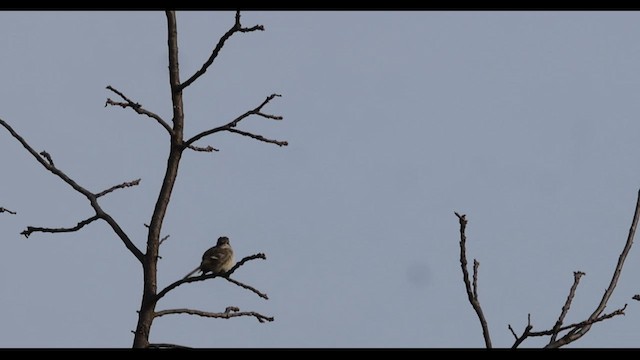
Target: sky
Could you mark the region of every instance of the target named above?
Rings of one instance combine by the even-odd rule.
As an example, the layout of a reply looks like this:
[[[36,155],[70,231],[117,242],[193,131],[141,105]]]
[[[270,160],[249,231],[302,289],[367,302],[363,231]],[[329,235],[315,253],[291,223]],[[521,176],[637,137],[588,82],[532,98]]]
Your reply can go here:
[[[290,143],[284,148],[229,133],[218,133],[195,144],[221,149],[215,153],[185,152],[165,221],[158,274],[160,289],[197,267],[202,253],[224,235],[229,237],[238,259],[263,251],[268,259],[248,262],[232,276],[268,294],[268,301],[221,279],[182,285],[158,302],[157,310],[185,307],[218,313],[230,305],[276,318],[274,322],[262,324],[250,317],[225,320],[173,314],[155,320],[149,341],[197,347],[266,348],[475,348],[484,346],[480,324],[466,297],[459,260],[459,226],[454,211],[467,215],[467,257],[479,260],[479,296],[495,347],[510,347],[514,340],[507,325],[522,333],[530,313],[533,330],[549,330],[557,320],[576,271],[585,272],[565,322],[585,321],[598,304],[626,240],[640,186],[640,120],[640,42],[640,12],[351,11],[250,11],[242,13],[243,26],[265,25],[265,31],[233,35],[206,74],[185,90],[185,132],[188,137],[225,123],[260,104],[270,93],[282,94],[264,108],[264,112],[284,116],[282,122],[251,116],[237,128]],[[119,99],[105,88],[110,85],[169,121],[171,116],[165,18],[163,12],[0,12],[0,115],[37,150],[50,153],[57,167],[92,192],[141,177],[140,186],[118,190],[99,200],[141,250],[164,172],[169,144],[165,130],[154,121],[126,109],[104,106],[107,98]],[[27,226],[70,227],[94,214],[87,200],[41,166],[3,127],[0,131],[0,205],[18,214],[0,213],[0,347],[131,347],[141,297],[142,267],[104,222],[95,222],[74,233],[19,235]],[[640,334],[640,304],[630,298],[640,292],[635,274],[640,270],[639,250],[632,247],[607,313],[628,304],[625,314],[596,325],[571,347],[637,347]],[[177,14],[181,73],[183,81],[200,68],[221,36],[234,24],[234,12],[190,11]],[[526,340],[524,347],[542,347],[549,338]]]

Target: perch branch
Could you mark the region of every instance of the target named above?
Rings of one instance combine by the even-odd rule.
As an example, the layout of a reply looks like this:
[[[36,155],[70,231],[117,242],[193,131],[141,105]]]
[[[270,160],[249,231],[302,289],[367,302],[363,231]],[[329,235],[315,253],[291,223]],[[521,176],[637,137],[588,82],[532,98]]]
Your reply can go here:
[[[98,198],[107,194],[114,191],[114,190],[129,187],[136,186],[140,184],[141,179],[137,179],[129,182],[123,182],[122,184],[116,185],[99,193],[95,194],[95,197]]]
[[[108,105],[117,106],[124,108],[128,107],[134,110],[136,113],[147,116],[157,121],[160,125],[164,127],[171,136],[174,133],[171,127],[158,115],[145,109],[138,103],[133,102],[128,98],[121,92],[109,85],[106,88],[121,97],[126,102],[118,102],[114,101],[109,98],[106,100],[105,107]]]
[[[210,146],[204,147],[198,147],[194,145],[188,145],[187,148],[188,148],[195,151],[202,152],[213,152],[213,151],[217,152],[220,150]]]
[[[142,263],[144,255],[135,245],[114,219],[99,206],[96,195],[81,186],[63,172],[53,165],[53,162],[45,158],[38,153],[9,125],[4,120],[0,119],[0,123],[33,157],[50,172],[57,176],[75,190],[85,196],[89,201],[96,214],[95,216],[107,222],[129,251]]]
[[[34,232],[56,233],[69,232],[73,232],[77,231],[86,225],[90,223],[99,219],[101,217],[95,215],[90,218],[79,222],[76,226],[68,228],[50,228],[36,227],[28,226],[27,229],[21,232],[21,235],[23,235],[27,238]]]
[[[230,306],[226,308],[224,312],[219,313],[207,312],[198,310],[182,308],[183,309],[170,309],[166,310],[158,311],[154,313],[154,317],[160,317],[165,315],[174,314],[182,314],[197,315],[203,317],[214,318],[218,318],[229,319],[234,317],[249,316],[253,316],[261,323],[274,321],[274,317],[268,317],[256,312],[251,311],[249,312],[240,312],[238,307]]]
[[[280,141],[268,139],[262,136],[238,130],[235,128],[239,122],[252,115],[256,115],[272,119],[281,120],[282,117],[262,113],[261,111],[263,107],[276,97],[282,96],[278,94],[270,94],[260,105],[253,109],[248,111],[226,124],[215,128],[204,131],[194,136],[185,142],[183,146],[188,147],[198,140],[206,136],[223,131],[228,131],[251,137],[257,140],[275,144],[281,146],[285,146],[289,144],[285,141]]]
[[[219,275],[211,274],[185,278],[176,281],[169,285],[156,294],[155,302],[159,301],[163,297],[170,291],[183,284],[188,283],[210,279],[221,276],[227,277],[246,262],[250,260],[259,259],[266,259],[266,257],[263,253],[259,253],[254,255],[248,256],[239,261],[236,265],[225,274],[223,275]]]
[[[465,232],[467,223],[466,215],[461,215],[456,212],[453,213],[458,217],[460,226],[460,262],[463,274],[463,278],[469,302],[470,302],[477,315],[481,325],[486,348],[491,348],[492,346],[487,322],[484,316],[477,294],[477,264],[476,266],[477,261],[474,260],[474,290],[472,287],[467,267],[466,248],[466,236]]]
[[[235,22],[233,26],[220,38],[217,44],[214,48],[210,56],[207,60],[197,72],[193,74],[190,78],[178,86],[177,91],[181,91],[190,85],[207,71],[219,54],[225,43],[234,33],[239,32],[250,32],[259,30],[260,31],[264,31],[264,25],[257,25],[250,28],[242,28],[240,21],[240,11],[237,11],[235,17]]]
[[[577,270],[574,274],[574,281],[571,287],[565,303],[562,308],[561,313],[553,328],[553,332],[550,339],[549,344],[553,343],[556,339],[562,325],[565,317],[569,310],[581,277],[586,273]]]

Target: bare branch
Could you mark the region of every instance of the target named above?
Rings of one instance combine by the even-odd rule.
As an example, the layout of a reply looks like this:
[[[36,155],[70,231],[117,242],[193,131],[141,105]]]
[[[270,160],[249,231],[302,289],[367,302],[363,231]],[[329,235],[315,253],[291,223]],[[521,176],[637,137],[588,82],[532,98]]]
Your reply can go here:
[[[260,297],[266,300],[268,300],[268,298],[267,294],[263,293],[256,289],[250,286],[233,279],[229,277],[224,277],[224,279],[239,286],[243,288],[251,291],[256,294]]]
[[[639,190],[632,222],[625,245],[620,255],[611,280],[609,285],[605,291],[601,300],[594,312],[590,316],[585,323],[586,324],[575,331],[567,334],[560,339],[547,345],[547,347],[559,347],[575,341],[585,335],[590,329],[592,324],[600,317],[614,291],[621,273],[626,258],[633,244],[633,241],[638,221],[640,217],[640,190]]]
[[[217,44],[214,48],[210,56],[200,69],[187,80],[181,84],[179,86],[177,90],[181,91],[190,85],[207,71],[210,66],[211,66],[226,42],[233,34],[237,32],[241,32],[264,31],[264,25],[257,25],[250,28],[242,28],[240,21],[240,11],[237,11],[236,13],[234,25],[220,38]]]
[[[135,186],[139,185],[141,179],[137,179],[129,182],[124,182],[121,184],[113,186],[112,187],[101,192],[96,194],[95,197],[98,198],[107,194],[117,189],[118,189]]]
[[[51,166],[55,166],[52,159],[51,155],[48,152],[44,151],[43,151],[39,153],[39,154],[46,158],[46,159],[49,163]]]
[[[142,263],[144,255],[135,245],[114,219],[99,206],[96,195],[81,186],[63,172],[54,166],[50,158],[46,160],[38,153],[9,125],[0,118],[0,125],[7,129],[12,136],[44,167],[49,171],[61,179],[75,190],[83,195],[88,199],[98,218],[102,219],[108,223],[121,240],[127,249]],[[29,228],[25,232],[30,233]],[[31,230],[34,231],[42,231],[40,230]]]
[[[532,315],[528,314],[528,320],[527,325],[521,336],[517,336],[514,331],[510,324],[508,326],[509,329],[515,338],[515,341],[513,345],[512,344],[512,349],[516,349],[529,335],[531,330],[533,327],[531,324],[531,316]]]
[[[149,349],[191,349],[193,348],[189,347],[181,345],[166,343],[151,343],[146,347]],[[135,330],[131,332],[135,333]]]
[[[637,294],[633,296],[632,299],[639,301],[640,301],[640,294]]]
[[[257,140],[275,144],[281,146],[286,146],[289,144],[285,141],[280,141],[268,139],[262,136],[242,131],[235,129],[238,123],[244,119],[252,115],[256,115],[271,119],[280,120],[283,118],[281,117],[262,113],[261,111],[263,107],[276,97],[282,96],[278,94],[270,94],[260,105],[253,109],[248,111],[226,124],[209,130],[204,131],[194,136],[185,142],[183,146],[187,147],[191,146],[194,142],[206,136],[223,131],[228,131],[251,137]]]
[[[0,213],[6,212],[10,214],[16,215],[17,213],[8,209],[4,208],[5,207],[0,207]]]
[[[84,220],[79,222],[76,226],[68,228],[54,228],[32,227],[30,226],[25,230],[20,233],[23,235],[27,238],[34,232],[58,233],[67,232],[74,232],[79,230],[86,225],[100,218],[100,217],[96,215]]]
[[[204,147],[198,147],[193,145],[189,145],[186,147],[195,151],[202,152],[213,152],[213,151],[217,152],[220,150],[210,146]]]
[[[109,98],[106,100],[105,107],[108,105],[117,106],[124,108],[128,107],[132,109],[137,113],[151,118],[157,121],[160,125],[164,127],[171,136],[174,133],[171,127],[158,115],[145,109],[138,103],[133,102],[129,99],[121,92],[109,85],[105,88],[115,93],[122,98],[126,102],[118,102],[114,101]]]
[[[487,322],[484,316],[477,294],[477,290],[472,289],[472,287],[467,267],[466,250],[466,236],[465,231],[467,222],[465,214],[461,215],[456,212],[453,213],[458,217],[460,226],[460,262],[463,274],[463,279],[468,297],[468,299],[476,313],[480,322],[482,329],[486,347],[491,348],[492,346]],[[474,258],[474,288],[477,288],[477,266]]]
[[[227,277],[231,275],[236,270],[241,266],[248,261],[256,259],[266,259],[266,255],[262,253],[258,253],[244,258],[235,264],[233,268],[229,270],[226,274],[222,275],[211,274],[185,278],[176,281],[169,285],[159,292],[157,294],[155,298],[155,302],[159,301],[163,297],[170,291],[183,284],[188,283],[210,279],[218,277]]]
[[[159,240],[159,245],[160,245],[171,236],[169,235],[167,235],[165,236]]]
[[[612,318],[619,315],[625,315],[624,311],[626,310],[627,304],[622,307],[608,314],[602,315],[594,319],[588,319],[581,322],[575,323],[568,325],[560,327],[557,331],[563,331],[571,329],[579,330],[585,327],[593,324],[599,322]],[[532,337],[537,336],[546,336],[554,334],[554,329],[549,330],[532,332],[528,335]],[[578,339],[572,339],[571,341],[564,343],[558,345],[559,341],[560,343],[564,337],[544,347],[559,347],[567,344]]]
[[[181,308],[183,309],[170,309],[166,310],[158,311],[154,313],[154,317],[160,317],[165,315],[174,314],[183,314],[196,315],[204,317],[213,318],[218,318],[229,319],[234,317],[249,316],[253,316],[261,323],[274,321],[274,317],[268,317],[256,312],[240,312],[238,307],[230,307],[225,308],[225,312],[219,313],[214,313],[191,309]]]
[[[282,141],[271,139],[266,138],[260,135],[258,135],[243,131],[231,128],[230,127],[227,131],[250,137],[263,142],[276,144],[277,145],[281,147],[282,146],[288,146],[288,142],[286,141]]]
[[[473,279],[472,283],[473,297],[477,299],[478,297],[477,285],[478,273],[479,262],[475,259],[474,258],[473,273]]]
[[[571,287],[567,298],[562,308],[561,313],[552,330],[553,330],[549,343],[550,344],[554,342],[563,323],[564,319],[570,308],[573,299],[575,295],[575,292],[579,283],[580,279],[586,273],[577,270],[574,274],[574,281]]]

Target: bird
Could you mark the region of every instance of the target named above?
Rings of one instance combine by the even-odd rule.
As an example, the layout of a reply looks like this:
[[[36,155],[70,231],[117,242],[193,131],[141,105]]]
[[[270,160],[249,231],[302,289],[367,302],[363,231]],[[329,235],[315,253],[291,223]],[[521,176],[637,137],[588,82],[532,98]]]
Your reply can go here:
[[[198,271],[201,271],[203,275],[208,273],[212,273],[216,275],[222,275],[228,272],[235,264],[234,253],[227,236],[222,236],[217,239],[217,244],[204,252],[202,259],[201,264],[183,278],[184,280]]]

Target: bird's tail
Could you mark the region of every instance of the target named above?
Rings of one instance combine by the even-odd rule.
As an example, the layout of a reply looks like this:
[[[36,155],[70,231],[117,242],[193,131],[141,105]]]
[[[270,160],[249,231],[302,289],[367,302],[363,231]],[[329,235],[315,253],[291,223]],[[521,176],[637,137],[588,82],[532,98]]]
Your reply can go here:
[[[183,279],[183,280],[189,277],[195,273],[200,270],[200,266],[197,267],[192,271],[187,274]]]

